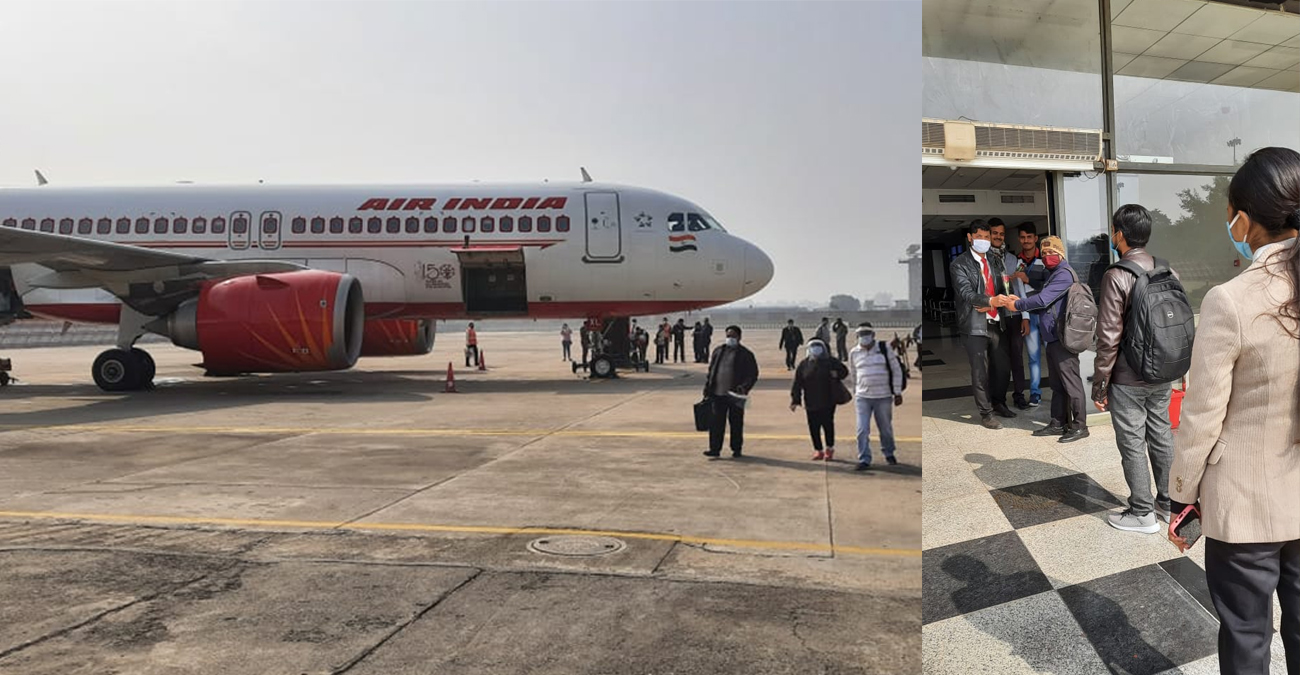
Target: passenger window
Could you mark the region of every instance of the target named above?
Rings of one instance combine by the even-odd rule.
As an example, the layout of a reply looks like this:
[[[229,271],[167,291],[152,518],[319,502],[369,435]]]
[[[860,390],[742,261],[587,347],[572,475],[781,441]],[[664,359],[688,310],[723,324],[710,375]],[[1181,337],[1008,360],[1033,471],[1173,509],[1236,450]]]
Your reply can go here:
[[[169,229],[169,218],[159,218],[154,221],[154,234],[166,234]]]
[[[291,233],[297,234],[301,234],[306,232],[307,223],[305,218],[299,216],[291,219]]]
[[[147,234],[150,229],[150,219],[141,217],[135,220],[135,234]]]
[[[494,218],[490,216],[484,216],[481,220],[480,227],[481,225],[481,232],[486,233],[494,232],[496,223]]]
[[[512,216],[504,216],[500,218],[499,227],[499,231],[505,233],[510,233],[514,231],[514,222]]]
[[[330,233],[335,234],[340,234],[344,232],[344,225],[345,227],[344,219],[340,217],[331,217],[329,225]]]
[[[382,232],[383,227],[383,223],[382,219],[376,216],[368,219],[367,224],[367,231],[372,234],[376,234]]]
[[[207,231],[207,220],[203,217],[196,217],[193,222],[193,234],[205,234]]]
[[[111,218],[102,218],[98,221],[96,230],[99,235],[107,235],[111,233],[113,224]]]
[[[243,216],[236,216],[232,221],[232,233],[238,235],[247,234],[249,226],[248,219]]]
[[[45,232],[51,233],[55,231],[55,223],[54,219],[50,218],[43,218],[40,223],[40,231]]]
[[[399,217],[394,216],[388,218],[386,229],[388,233],[393,234],[400,233],[402,223]]]
[[[214,234],[221,235],[225,233],[226,227],[226,222],[224,217],[219,216],[212,219],[211,224],[211,233]]]
[[[355,234],[363,233],[363,219],[360,217],[353,217],[349,219],[349,224],[348,228],[350,233]]]
[[[278,230],[278,218],[274,216],[267,216],[262,219],[262,229],[265,234],[275,234]]]
[[[437,217],[430,216],[425,218],[424,223],[424,233],[437,234],[439,227],[439,222]]]
[[[188,219],[184,217],[177,217],[173,223],[173,234],[186,234],[188,231]]]
[[[680,232],[685,231],[685,220],[682,213],[673,213],[668,216],[669,232]]]
[[[476,231],[476,219],[471,216],[467,216],[462,219],[461,226],[461,232],[471,233]]]
[[[570,232],[570,219],[568,216],[562,215],[556,218],[555,226],[556,232]]]
[[[443,218],[442,225],[442,231],[445,233],[455,233],[457,230],[457,218],[449,216]]]
[[[75,224],[73,219],[69,218],[62,218],[59,223],[59,234],[70,235],[73,233]]]
[[[539,216],[537,219],[537,232],[551,232],[551,218],[548,216]]]
[[[420,233],[420,218],[413,216],[406,218],[406,225],[405,229],[407,233],[412,234]]]
[[[91,234],[94,227],[94,221],[90,218],[83,218],[78,221],[78,229],[77,227],[78,234],[85,235]]]
[[[22,222],[22,229],[31,230],[36,229],[36,223],[35,219],[31,218],[25,218]]]
[[[121,235],[129,234],[131,225],[130,219],[126,218],[119,218],[116,223],[116,234]]]
[[[532,232],[532,218],[529,216],[521,216],[518,221],[518,232],[525,233]]]
[[[17,223],[16,219],[12,218],[6,218],[3,222],[3,227],[8,227],[13,228],[17,227]]]

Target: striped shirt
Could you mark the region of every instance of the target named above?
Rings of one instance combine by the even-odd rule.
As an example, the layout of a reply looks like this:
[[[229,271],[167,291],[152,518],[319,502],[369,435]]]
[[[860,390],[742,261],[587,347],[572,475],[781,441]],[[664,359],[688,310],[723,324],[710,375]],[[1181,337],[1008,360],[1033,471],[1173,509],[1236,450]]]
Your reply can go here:
[[[869,347],[855,346],[849,353],[850,374],[855,383],[855,397],[862,399],[874,399],[889,398],[902,393],[902,366],[888,346],[884,346],[885,353],[881,354],[881,343],[873,342]],[[889,370],[892,366],[893,374],[892,389]]]

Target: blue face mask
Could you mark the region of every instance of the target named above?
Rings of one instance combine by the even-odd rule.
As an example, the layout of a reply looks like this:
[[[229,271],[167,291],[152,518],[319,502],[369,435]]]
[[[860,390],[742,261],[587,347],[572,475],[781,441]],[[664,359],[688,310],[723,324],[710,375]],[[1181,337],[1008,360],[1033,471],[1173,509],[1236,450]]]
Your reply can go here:
[[[809,347],[809,354],[815,358],[819,358],[825,353],[823,348],[819,345],[816,345]]]
[[[1240,256],[1248,260],[1253,260],[1254,252],[1249,244],[1244,241],[1239,242],[1233,237],[1232,228],[1235,223],[1242,213],[1240,211],[1232,220],[1227,223],[1228,234]]]
[[[1110,249],[1114,256],[1114,257],[1118,259],[1122,257],[1118,249],[1114,246],[1113,239],[1110,244]]]

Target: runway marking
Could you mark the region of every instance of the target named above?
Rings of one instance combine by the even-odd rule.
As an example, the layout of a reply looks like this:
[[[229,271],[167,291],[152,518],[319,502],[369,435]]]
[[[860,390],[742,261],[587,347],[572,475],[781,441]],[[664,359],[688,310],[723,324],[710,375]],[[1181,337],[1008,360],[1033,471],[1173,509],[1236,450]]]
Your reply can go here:
[[[397,531],[513,535],[577,535],[600,536],[741,548],[817,552],[850,555],[920,558],[922,550],[879,548],[799,542],[715,538],[673,534],[595,530],[576,528],[561,528],[383,523],[341,523],[335,522],[230,518],[196,518],[190,517],[12,511],[0,511],[0,518],[56,520],[76,520],[132,524],[218,525],[267,528],[286,527],[306,529]]]
[[[281,434],[374,435],[409,436],[530,436],[646,438],[671,438],[698,439],[702,437],[702,432],[580,430],[445,429],[350,428],[274,427],[198,426],[110,425],[80,424],[52,424],[48,425],[0,425],[0,431],[39,430],[48,429],[129,433],[182,433]],[[744,438],[756,440],[807,440],[807,434],[778,434],[746,433]],[[921,443],[923,438],[895,436],[896,442]],[[871,439],[878,440],[878,436],[872,434]]]

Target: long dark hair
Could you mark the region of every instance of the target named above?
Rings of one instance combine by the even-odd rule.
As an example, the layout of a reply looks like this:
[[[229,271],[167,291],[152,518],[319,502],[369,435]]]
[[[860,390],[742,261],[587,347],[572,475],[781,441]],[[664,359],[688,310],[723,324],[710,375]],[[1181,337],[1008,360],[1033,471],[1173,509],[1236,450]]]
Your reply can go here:
[[[1228,188],[1228,201],[1233,210],[1246,212],[1253,221],[1275,236],[1290,230],[1300,229],[1300,153],[1289,148],[1269,147],[1253,152],[1233,177]],[[1284,258],[1266,268],[1272,276],[1286,279],[1292,290],[1291,298],[1278,307],[1276,319],[1291,338],[1300,339],[1300,246],[1294,246]]]

